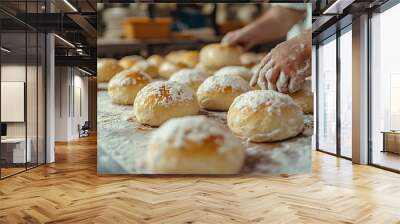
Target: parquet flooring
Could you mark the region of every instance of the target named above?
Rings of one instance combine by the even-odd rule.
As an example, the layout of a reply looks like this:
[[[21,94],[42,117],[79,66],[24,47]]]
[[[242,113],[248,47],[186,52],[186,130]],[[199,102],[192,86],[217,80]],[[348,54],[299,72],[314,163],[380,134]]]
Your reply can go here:
[[[400,223],[400,175],[368,166],[352,165],[351,162],[318,152],[313,153],[313,173],[309,175],[301,175],[286,177],[250,177],[246,176],[236,177],[181,177],[165,176],[161,177],[131,176],[96,176],[96,139],[91,137],[67,144],[58,144],[56,152],[57,163],[40,167],[7,179],[0,181],[0,223],[155,223],[177,224],[182,223],[352,223]]]

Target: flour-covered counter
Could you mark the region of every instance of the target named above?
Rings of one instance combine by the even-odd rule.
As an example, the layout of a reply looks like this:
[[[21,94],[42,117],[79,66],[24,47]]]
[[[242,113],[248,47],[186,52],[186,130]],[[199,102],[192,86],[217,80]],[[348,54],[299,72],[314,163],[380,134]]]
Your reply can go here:
[[[147,146],[152,133],[156,128],[143,125],[137,122],[133,114],[133,106],[124,106],[112,104],[111,99],[106,91],[100,90],[98,94],[98,147],[100,158],[102,162],[98,164],[100,172],[108,173],[149,174],[145,161]],[[245,161],[244,165],[241,170],[240,174],[285,174],[306,173],[311,171],[311,138],[313,127],[313,115],[304,115],[305,127],[302,133],[298,136],[287,140],[270,143],[254,143],[242,138],[241,141],[246,150]],[[226,126],[226,112],[213,112],[201,110],[200,114],[208,117]]]

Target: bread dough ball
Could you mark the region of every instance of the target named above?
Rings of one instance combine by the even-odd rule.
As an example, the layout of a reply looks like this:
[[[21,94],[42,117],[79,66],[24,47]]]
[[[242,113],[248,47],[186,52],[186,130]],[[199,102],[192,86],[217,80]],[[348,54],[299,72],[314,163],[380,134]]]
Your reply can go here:
[[[180,63],[186,66],[186,67],[193,68],[198,64],[199,60],[199,52],[197,51],[191,51],[182,50],[178,51],[175,51],[171,52],[166,56],[166,60],[175,64],[179,64]]]
[[[180,70],[176,72],[171,76],[169,80],[171,81],[175,81],[186,85],[193,89],[196,92],[198,88],[203,81],[208,78],[208,74],[201,70],[195,69],[190,69],[186,68]]]
[[[165,59],[161,56],[156,54],[157,55],[153,55],[147,58],[147,62],[148,62],[153,65],[157,67],[158,69],[159,67],[164,60]]]
[[[133,55],[129,56],[126,56],[120,59],[118,63],[119,65],[125,69],[129,69],[130,68],[135,64],[140,61],[142,61],[145,59],[141,56],[137,55]]]
[[[168,53],[165,57],[166,60],[173,63],[177,63],[181,62],[179,60],[181,56],[184,52],[187,52],[184,50],[178,50],[176,51],[172,51]]]
[[[248,68],[250,68],[259,63],[259,62],[258,58],[256,54],[251,52],[245,52],[240,56],[240,60],[242,65]]]
[[[104,59],[99,59],[97,62],[97,81],[100,82],[108,82],[114,75],[123,70],[123,68],[122,67],[118,65],[118,61],[114,59],[108,58],[102,58]]]
[[[179,59],[179,62],[185,65],[190,68],[193,68],[198,64],[199,60],[199,52],[197,51],[189,51],[182,53],[182,54]]]
[[[215,70],[210,70],[208,69],[200,63],[198,63],[195,67],[195,69],[201,70],[205,72],[210,76],[214,74],[215,72]]]
[[[179,117],[198,114],[199,106],[194,92],[191,88],[177,82],[169,81],[158,81],[149,84],[139,91],[134,102],[134,113],[138,122],[153,126],[158,126],[167,120],[174,117]]]
[[[227,66],[241,65],[240,58],[241,53],[242,55],[242,48],[239,46],[235,46],[225,45],[217,43],[213,43],[215,44],[210,44],[202,48],[200,52],[200,63],[208,70],[217,70],[220,68]]]
[[[138,62],[134,64],[131,68],[132,69],[138,70],[142,71],[147,74],[151,77],[154,78],[158,77],[158,71],[157,67],[144,60],[139,62]]]
[[[246,81],[250,81],[250,80],[252,76],[251,70],[245,67],[241,66],[227,66],[220,69],[214,73],[215,76],[222,75],[237,75],[246,80]]]
[[[132,105],[136,96],[140,89],[141,89],[153,80],[146,73],[136,70],[128,69],[119,73],[113,77],[110,81],[108,85],[108,92],[111,97],[113,103],[117,104],[128,105]]]
[[[150,140],[147,152],[147,166],[152,173],[159,174],[234,174],[239,172],[244,162],[245,152],[239,139],[234,136],[225,128],[216,122],[203,116],[192,116],[181,118],[175,118],[168,121],[155,131]]]
[[[238,135],[248,138],[252,141],[257,142],[269,142],[287,139],[296,136],[303,131],[304,123],[303,113],[300,107],[287,95],[271,90],[254,90],[243,94],[236,98],[229,109],[227,116],[227,123],[232,132]]]
[[[311,88],[311,80],[305,80],[303,83],[302,88],[298,91],[294,93],[289,94],[292,98],[302,109],[304,113],[308,114],[312,114],[313,112],[313,94]]]
[[[250,87],[247,81],[238,76],[226,75],[220,75],[218,76],[212,76],[206,79],[199,87],[197,91],[197,96],[199,101],[200,107],[209,110],[224,111],[228,111],[229,107],[235,98],[240,95],[250,90]]]
[[[169,79],[173,74],[181,69],[186,67],[186,66],[180,63],[176,64],[168,61],[164,61],[160,66],[159,69],[159,75],[164,78]]]

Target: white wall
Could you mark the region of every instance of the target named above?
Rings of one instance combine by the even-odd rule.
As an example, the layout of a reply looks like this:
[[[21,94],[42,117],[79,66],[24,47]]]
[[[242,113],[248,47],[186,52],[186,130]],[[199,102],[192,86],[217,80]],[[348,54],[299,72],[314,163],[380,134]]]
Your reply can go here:
[[[55,123],[56,127],[55,138],[56,141],[67,141],[79,138],[78,125],[83,125],[88,119],[88,78],[83,76],[79,70],[69,67],[56,67],[56,76],[55,107]],[[81,112],[80,114],[79,105],[81,105]]]

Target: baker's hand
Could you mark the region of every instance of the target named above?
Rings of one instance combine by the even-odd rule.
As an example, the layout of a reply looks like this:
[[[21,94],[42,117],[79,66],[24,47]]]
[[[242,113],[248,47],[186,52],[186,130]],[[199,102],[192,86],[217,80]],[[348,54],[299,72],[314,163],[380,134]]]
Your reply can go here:
[[[253,28],[249,26],[246,26],[242,28],[234,31],[228,32],[223,38],[221,42],[221,43],[231,45],[238,45],[242,46],[245,50],[247,50],[256,45],[257,43],[255,36],[260,35],[255,32]]]
[[[302,34],[297,37],[293,38],[278,45],[258,64],[254,74],[250,82],[251,87],[258,84],[261,89],[270,89],[285,93],[293,93],[300,89],[303,82],[306,77],[311,75],[311,37],[307,34]]]

